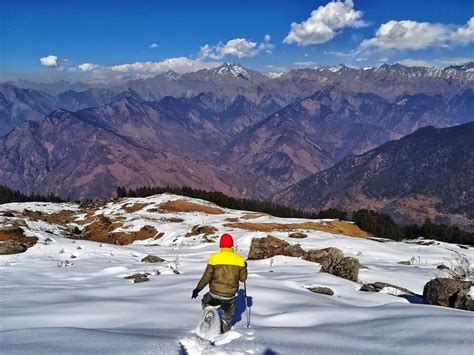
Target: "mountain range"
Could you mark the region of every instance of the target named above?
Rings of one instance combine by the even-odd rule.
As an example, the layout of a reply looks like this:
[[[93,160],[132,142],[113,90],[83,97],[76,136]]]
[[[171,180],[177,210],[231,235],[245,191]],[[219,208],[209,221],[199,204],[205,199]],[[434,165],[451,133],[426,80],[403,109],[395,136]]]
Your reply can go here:
[[[302,208],[337,208],[345,210],[355,210],[363,208],[375,209],[388,213],[403,223],[414,223],[428,217],[439,223],[446,223],[474,227],[474,122],[453,127],[438,129],[431,127],[421,128],[415,132],[398,140],[388,142],[364,154],[347,157],[331,168],[313,175],[274,196],[274,201]]]
[[[317,174],[330,174],[342,164],[345,170],[354,164],[343,162],[361,157],[394,142],[403,142],[407,139],[424,140],[422,127],[431,126],[438,128],[451,127],[474,120],[474,74],[471,64],[443,68],[406,67],[399,64],[357,69],[344,66],[297,69],[282,73],[261,72],[226,63],[216,68],[183,74],[169,72],[112,86],[62,82],[43,84],[20,81],[0,84],[0,166],[0,183],[25,192],[53,192],[69,198],[107,197],[113,194],[117,186],[178,185],[221,191],[232,196],[274,200],[305,208],[316,209],[332,206],[353,209],[357,205],[385,210],[403,221],[418,221],[428,215],[461,225],[467,225],[472,217],[472,195],[467,194],[468,203],[459,210],[445,207],[455,200],[433,200],[424,196],[418,200],[412,196],[403,200],[410,212],[403,214],[403,206],[393,207],[402,197],[394,192],[390,204],[379,203],[386,198],[384,194],[369,198],[359,191],[358,200],[354,198],[356,189],[345,185],[341,191],[351,191],[352,199],[344,200],[339,196],[326,200],[332,185],[323,188]],[[459,162],[469,161],[468,150],[460,150]],[[437,210],[438,214],[420,212],[426,205]],[[406,153],[415,165],[427,163]],[[358,168],[361,172],[374,166],[361,164]],[[361,186],[361,181],[351,177],[352,184]],[[459,197],[450,189],[444,196]],[[419,212],[414,211],[415,200],[419,202]],[[315,185],[322,195],[313,195]],[[469,174],[459,176],[469,182]],[[400,154],[403,146],[395,145]],[[333,176],[334,186],[340,186]],[[344,175],[337,169],[337,177]]]

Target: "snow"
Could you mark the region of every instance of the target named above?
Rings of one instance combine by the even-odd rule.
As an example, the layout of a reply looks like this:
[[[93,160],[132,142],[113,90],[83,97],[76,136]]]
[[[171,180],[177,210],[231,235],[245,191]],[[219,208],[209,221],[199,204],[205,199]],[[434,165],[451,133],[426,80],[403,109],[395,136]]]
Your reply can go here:
[[[216,243],[201,243],[201,236],[185,238],[185,234],[196,224],[213,226],[234,236],[239,253],[246,257],[252,237],[264,237],[269,233],[257,233],[223,227],[227,218],[237,218],[249,212],[223,209],[223,214],[148,212],[163,202],[183,198],[196,203],[213,205],[205,201],[164,194],[147,198],[127,199],[108,204],[95,212],[114,218],[123,218],[123,230],[137,230],[147,224],[166,234],[161,239],[136,242],[132,245],[120,246],[65,238],[61,229],[48,223],[28,221],[28,234],[38,236],[40,242],[22,254],[0,255],[0,296],[0,340],[3,354],[57,354],[61,353],[140,354],[174,354],[185,344],[189,354],[260,354],[271,351],[283,354],[335,354],[350,353],[419,354],[472,353],[474,328],[474,313],[435,306],[411,304],[404,298],[395,296],[400,291],[387,288],[378,293],[360,292],[360,284],[319,272],[320,265],[295,258],[280,256],[264,260],[248,261],[249,275],[247,289],[251,305],[251,328],[246,328],[242,291],[237,298],[236,326],[213,349],[196,343],[193,332],[201,316],[200,299],[191,300],[191,292],[202,274],[208,257],[218,249]],[[379,281],[393,284],[421,294],[425,283],[440,274],[436,267],[440,263],[450,264],[454,251],[460,251],[474,263],[474,249],[463,250],[456,245],[441,243],[427,246],[397,242],[382,242],[315,231],[304,231],[309,238],[295,240],[288,237],[288,233],[275,231],[270,234],[293,243],[299,243],[305,249],[332,247],[340,248],[347,256],[357,257],[365,268],[361,269],[359,278],[362,283]],[[71,204],[20,203],[0,205],[0,210],[21,211],[25,208],[57,213],[63,209],[78,210],[78,206]],[[149,272],[150,281],[134,284],[124,277],[139,272]],[[250,220],[254,222],[294,223],[303,221],[265,216]],[[315,294],[306,289],[314,286],[330,287],[334,292],[333,296]],[[141,259],[148,254],[160,256],[165,262],[157,264],[142,264]],[[129,213],[122,208],[136,203],[148,203],[142,210]],[[169,223],[161,219],[172,217],[185,219],[183,223]],[[412,265],[400,265],[399,261],[412,259]],[[59,267],[66,261],[70,263],[68,267]],[[178,267],[180,274],[175,274],[172,269]],[[44,243],[48,237],[54,242]]]

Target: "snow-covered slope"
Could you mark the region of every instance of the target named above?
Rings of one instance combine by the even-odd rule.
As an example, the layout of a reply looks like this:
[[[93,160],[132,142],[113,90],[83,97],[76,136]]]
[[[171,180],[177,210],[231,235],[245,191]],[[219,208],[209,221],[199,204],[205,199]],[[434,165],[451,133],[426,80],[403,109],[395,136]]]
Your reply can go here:
[[[237,324],[221,345],[204,349],[193,343],[193,330],[201,315],[200,301],[189,298],[205,267],[207,258],[218,249],[217,243],[203,243],[203,236],[184,237],[197,224],[217,227],[216,235],[229,231],[234,236],[238,252],[247,257],[252,237],[264,237],[269,234],[225,227],[229,221],[242,220],[248,212],[222,209],[222,214],[164,211],[158,207],[167,201],[182,200],[214,208],[208,202],[165,194],[147,198],[125,199],[96,209],[93,213],[122,221],[122,231],[136,231],[146,224],[165,234],[158,240],[151,239],[121,246],[67,238],[61,226],[40,221],[26,220],[25,234],[38,236],[40,242],[22,254],[0,255],[0,336],[1,352],[7,354],[99,353],[104,354],[175,354],[182,350],[180,344],[187,344],[190,352],[212,354],[329,354],[344,353],[423,354],[471,354],[474,343],[474,313],[440,307],[409,303],[406,299],[386,293],[359,292],[360,284],[319,272],[320,265],[295,258],[279,256],[267,260],[249,261],[248,294],[251,298],[251,327],[246,329],[242,292],[238,297]],[[454,251],[461,251],[474,263],[474,249],[464,250],[455,245],[440,243],[429,245],[376,241],[310,230],[307,238],[296,240],[305,249],[339,247],[346,255],[358,258],[364,267],[360,270],[359,279],[362,283],[380,281],[391,283],[421,293],[425,283],[440,273],[435,267],[441,263],[449,264]],[[74,205],[32,203],[0,205],[0,212],[10,211],[16,214],[26,209],[51,213],[67,209],[77,214],[78,225],[92,214]],[[306,221],[253,215],[252,223],[297,223]],[[149,272],[150,281],[134,284],[123,278],[138,272]],[[326,286],[335,291],[333,296],[315,294],[305,289],[311,286]],[[156,264],[145,264],[140,260],[147,255],[156,255],[167,261]],[[273,236],[295,243],[286,232],[272,231]],[[0,217],[0,224],[8,224],[20,217]],[[410,259],[412,265],[402,265],[397,262]]]

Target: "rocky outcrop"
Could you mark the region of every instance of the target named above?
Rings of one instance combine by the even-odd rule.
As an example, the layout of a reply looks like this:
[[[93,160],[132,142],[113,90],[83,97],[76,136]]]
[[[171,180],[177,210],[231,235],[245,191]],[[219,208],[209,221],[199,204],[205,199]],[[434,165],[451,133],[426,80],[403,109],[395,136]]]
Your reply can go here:
[[[264,259],[272,257],[279,255],[299,257],[305,255],[305,251],[298,245],[291,245],[287,242],[271,235],[270,235],[265,238],[254,238],[252,239],[248,257],[249,260],[257,260]]]
[[[316,287],[312,287],[308,288],[308,290],[314,293],[322,294],[326,295],[330,295],[330,296],[334,295],[334,291],[331,289],[327,287],[323,287],[320,286]]]
[[[353,281],[357,281],[360,265],[357,259],[350,257],[345,257],[340,249],[331,247],[319,250],[311,250],[307,251],[303,250],[299,244],[292,245],[286,241],[280,239],[270,235],[265,238],[253,238],[251,244],[248,256],[248,260],[257,260],[269,258],[278,255],[297,257],[301,257],[305,260],[321,264],[321,272],[324,272]]]
[[[474,284],[469,281],[464,281],[445,278],[437,278],[430,281],[424,286],[423,295],[424,303],[426,304],[443,306],[468,310],[473,310],[473,305],[472,300],[468,294],[471,288]]]

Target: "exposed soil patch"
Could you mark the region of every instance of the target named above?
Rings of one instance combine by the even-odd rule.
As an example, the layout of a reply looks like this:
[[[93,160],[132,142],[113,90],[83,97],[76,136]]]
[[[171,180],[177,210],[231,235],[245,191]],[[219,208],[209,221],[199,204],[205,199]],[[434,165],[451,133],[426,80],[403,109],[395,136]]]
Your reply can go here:
[[[216,207],[208,206],[195,203],[183,200],[173,200],[175,201],[170,201],[162,203],[159,206],[161,210],[172,212],[200,212],[210,214],[224,214],[223,210]]]
[[[252,231],[266,232],[277,231],[311,230],[316,230],[336,234],[342,234],[354,237],[359,237],[364,238],[369,236],[368,233],[362,230],[357,226],[348,222],[335,220],[337,221],[316,223],[318,222],[291,223],[287,224],[275,223],[263,223],[241,222],[234,222],[225,224],[225,227],[232,228],[237,228]]]

